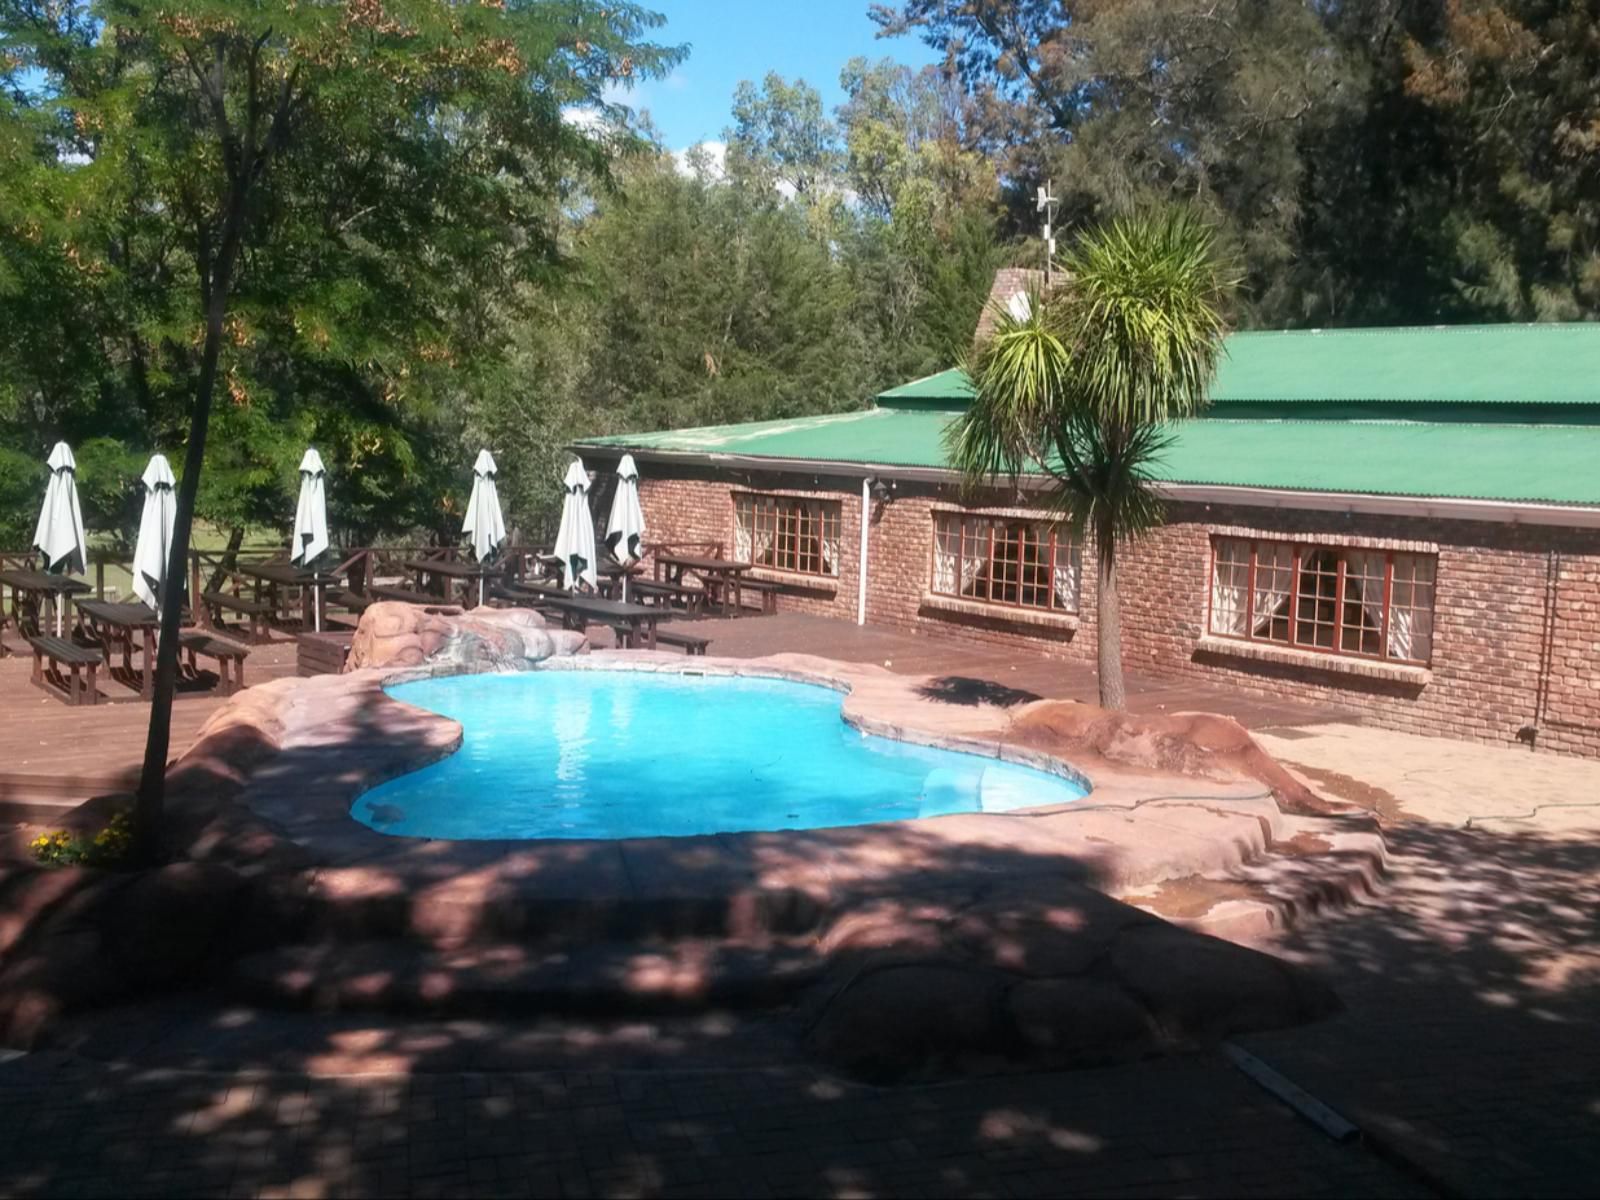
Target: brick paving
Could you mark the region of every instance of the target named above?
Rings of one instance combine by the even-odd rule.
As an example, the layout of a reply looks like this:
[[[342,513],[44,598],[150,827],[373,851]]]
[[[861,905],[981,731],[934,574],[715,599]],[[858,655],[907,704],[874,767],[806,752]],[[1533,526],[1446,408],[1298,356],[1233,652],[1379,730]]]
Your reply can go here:
[[[800,1071],[462,1073],[324,1078],[126,1071],[34,1057],[0,1069],[0,1191],[9,1196],[698,1196],[721,1197],[818,1196],[1411,1196],[1431,1193],[1360,1146],[1338,1146],[1281,1108],[1213,1055],[1068,1075],[1015,1077],[879,1091]]]
[[[1421,739],[1346,725],[1274,720],[1262,714],[1267,746],[1326,791],[1368,804],[1382,815],[1395,857],[1392,880],[1374,903],[1317,918],[1273,947],[1325,969],[1349,1007],[1334,1021],[1241,1039],[1247,1048],[1362,1126],[1369,1143],[1338,1146],[1243,1078],[1216,1053],[1059,1075],[1013,1076],[877,1091],[797,1068],[771,1040],[708,1042],[689,1054],[670,1030],[646,1032],[647,1055],[600,1046],[578,1026],[552,1032],[549,1052],[505,1053],[523,1031],[483,1028],[465,1050],[437,1028],[407,1025],[408,1063],[377,1054],[296,1055],[290,1023],[261,1025],[252,1049],[217,1032],[252,1020],[247,1011],[164,1008],[163,1029],[182,1031],[211,1020],[210,1055],[185,1054],[179,1033],[156,1037],[108,1017],[83,1049],[130,1066],[41,1054],[0,1065],[0,1196],[242,1195],[901,1196],[1593,1195],[1600,1172],[1600,828],[1600,768],[1518,751]],[[943,669],[1043,692],[1061,664],[973,659],[940,651]],[[873,656],[886,644],[831,634],[838,657]],[[896,670],[936,649],[909,637],[889,648]],[[760,638],[762,621],[717,626],[723,641]],[[526,1064],[564,1059],[584,1070]]]

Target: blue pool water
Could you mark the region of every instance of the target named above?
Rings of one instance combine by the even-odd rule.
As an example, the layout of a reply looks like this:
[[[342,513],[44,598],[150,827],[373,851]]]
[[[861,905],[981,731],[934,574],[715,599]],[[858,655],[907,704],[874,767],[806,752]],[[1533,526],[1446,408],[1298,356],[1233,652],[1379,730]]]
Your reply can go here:
[[[1066,778],[973,755],[933,749],[861,734],[841,720],[842,695],[830,689],[775,680],[584,670],[440,678],[395,686],[393,697],[455,719],[464,726],[464,745],[454,756],[366,792],[352,807],[356,819],[382,833],[444,839],[618,838],[842,826],[964,812],[997,811],[1076,800],[1085,790]]]

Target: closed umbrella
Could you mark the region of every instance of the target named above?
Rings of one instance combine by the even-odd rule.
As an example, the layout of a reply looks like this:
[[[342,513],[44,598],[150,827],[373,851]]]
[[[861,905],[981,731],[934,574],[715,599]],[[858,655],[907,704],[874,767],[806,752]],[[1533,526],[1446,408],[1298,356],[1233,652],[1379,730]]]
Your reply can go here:
[[[498,498],[496,481],[497,467],[494,458],[487,449],[482,449],[474,463],[474,479],[462,531],[471,541],[475,557],[480,564],[490,560],[506,540],[507,532]],[[484,600],[482,579],[480,578],[480,606]]]
[[[66,442],[57,442],[47,460],[51,474],[33,541],[33,547],[41,552],[47,570],[65,572],[84,571],[86,562],[86,540],[75,485],[75,460]],[[63,604],[58,601],[56,607],[57,637],[62,634]]]
[[[565,493],[559,533],[555,547],[555,555],[560,560],[564,585],[570,590],[580,578],[594,588],[597,583],[594,525],[588,506],[588,475],[581,461],[575,459],[569,466],[563,481]]]
[[[300,486],[292,538],[290,561],[308,567],[330,546],[327,523],[324,465],[316,448],[308,448],[299,464]],[[313,584],[313,616],[314,630],[320,632],[321,601],[320,588]]]
[[[325,468],[317,450],[311,447],[305,453],[299,465],[300,487],[295,518],[290,561],[308,566],[329,547],[325,486]]]
[[[151,609],[159,609],[164,593],[175,519],[175,479],[167,459],[162,454],[154,454],[142,475],[145,496],[134,557],[133,591]]]
[[[642,541],[644,533],[644,521],[638,493],[638,470],[631,455],[625,453],[618,465],[617,472],[618,482],[614,493],[607,526],[606,541],[611,554],[625,565],[638,560],[642,555]],[[627,576],[623,576],[623,601],[627,600]]]

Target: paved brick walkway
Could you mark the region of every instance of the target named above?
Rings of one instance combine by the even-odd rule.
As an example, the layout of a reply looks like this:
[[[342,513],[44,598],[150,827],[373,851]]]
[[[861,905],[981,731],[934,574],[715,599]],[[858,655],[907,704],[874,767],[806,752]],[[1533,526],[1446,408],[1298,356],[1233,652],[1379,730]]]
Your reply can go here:
[[[1600,763],[1344,726],[1329,726],[1283,738],[1267,735],[1263,743],[1327,790],[1383,812],[1386,837],[1395,856],[1391,881],[1375,903],[1318,918],[1276,948],[1325,969],[1349,1008],[1342,1017],[1318,1025],[1242,1039],[1245,1045],[1415,1163],[1447,1190],[1462,1196],[1590,1196],[1600,1187]]]
[[[329,1079],[118,1071],[33,1058],[0,1068],[0,1192],[8,1196],[689,1196],[732,1197],[803,1196],[1409,1196],[1430,1194],[1359,1146],[1338,1146],[1301,1122],[1213,1056],[1116,1069],[876,1091],[801,1072],[447,1074]]]

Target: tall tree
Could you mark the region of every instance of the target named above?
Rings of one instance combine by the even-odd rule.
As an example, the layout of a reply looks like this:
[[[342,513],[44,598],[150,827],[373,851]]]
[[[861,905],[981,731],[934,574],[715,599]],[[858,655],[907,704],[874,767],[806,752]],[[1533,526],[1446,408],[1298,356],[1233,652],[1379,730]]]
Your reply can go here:
[[[249,402],[250,388],[230,370],[234,351],[252,344],[252,318],[291,323],[304,345],[348,362],[381,364],[399,345],[420,346],[437,362],[452,355],[448,319],[468,310],[472,291],[496,292],[536,274],[553,257],[549,212],[556,182],[569,167],[604,174],[603,149],[562,118],[567,105],[596,101],[608,80],[669,67],[679,53],[639,40],[660,18],[629,4],[588,2],[460,4],[447,0],[353,0],[315,5],[292,0],[62,0],[0,0],[6,58],[0,65],[14,103],[25,94],[21,76],[43,71],[45,103],[27,105],[43,158],[84,163],[61,184],[52,219],[69,223],[82,213],[100,242],[109,220],[104,195],[137,185],[144,212],[161,214],[196,291],[189,336],[197,347],[169,576],[182,580],[215,393],[221,383],[236,406]],[[153,707],[135,821],[144,856],[158,854],[181,597],[173,587],[163,608]],[[447,306],[432,287],[406,291],[422,275],[448,279],[458,296]],[[237,311],[236,298],[247,293],[264,302],[257,310]]]
[[[1350,65],[1333,44],[1316,6],[1255,0],[1135,0],[1113,3],[1030,0],[905,0],[903,4],[874,6],[874,15],[889,32],[918,32],[946,57],[944,69],[966,87],[968,138],[1001,162],[1031,220],[1032,185],[1051,177],[1063,202],[1063,229],[1174,201],[1200,208],[1244,273],[1244,319],[1272,324],[1293,318],[1298,237],[1306,191],[1302,141],[1344,113],[1351,99]]]
[[[950,459],[974,486],[1027,471],[1041,471],[1049,482],[1051,500],[1078,530],[1092,532],[1098,565],[1097,621],[1099,700],[1109,710],[1125,707],[1117,562],[1120,545],[1160,524],[1163,506],[1151,487],[1151,463],[1163,452],[1171,422],[1196,415],[1204,406],[1226,333],[1221,313],[1232,283],[1215,258],[1213,232],[1188,210],[1119,218],[1082,236],[1068,255],[1071,286],[1032,298],[1026,317],[1001,312],[994,334],[977,348],[970,367],[976,398],[948,433]]]

